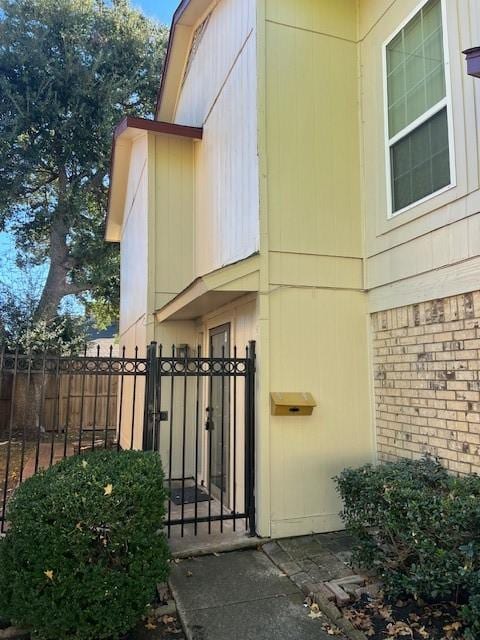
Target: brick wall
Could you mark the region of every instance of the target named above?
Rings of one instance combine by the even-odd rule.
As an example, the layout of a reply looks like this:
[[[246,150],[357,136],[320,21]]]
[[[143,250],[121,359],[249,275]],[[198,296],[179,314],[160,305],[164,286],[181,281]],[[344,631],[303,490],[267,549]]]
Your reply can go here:
[[[480,291],[409,306],[377,313],[372,316],[373,336],[377,445],[380,461],[394,460],[400,457],[417,458],[428,452],[436,456],[453,472],[462,473],[480,472]]]

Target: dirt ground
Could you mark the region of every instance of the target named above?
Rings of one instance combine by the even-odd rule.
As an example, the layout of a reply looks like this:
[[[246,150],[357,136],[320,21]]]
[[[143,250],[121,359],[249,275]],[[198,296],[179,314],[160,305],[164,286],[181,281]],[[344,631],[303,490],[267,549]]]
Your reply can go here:
[[[13,438],[10,447],[10,457],[8,479],[8,493],[6,498],[16,486],[20,476],[20,470],[22,459],[22,438],[18,436]],[[4,437],[4,434],[0,434],[0,512],[3,499],[7,469],[8,451],[8,436]],[[31,443],[26,443],[24,454],[24,464],[33,451],[35,446],[33,442]]]

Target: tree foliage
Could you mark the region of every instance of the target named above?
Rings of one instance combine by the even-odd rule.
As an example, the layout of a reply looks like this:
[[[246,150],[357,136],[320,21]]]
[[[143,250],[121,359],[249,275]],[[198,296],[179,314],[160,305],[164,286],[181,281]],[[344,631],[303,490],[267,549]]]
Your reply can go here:
[[[57,316],[59,305],[65,296],[75,295],[106,322],[117,311],[119,295],[119,258],[117,246],[105,243],[103,238],[107,196],[110,146],[113,127],[125,114],[147,117],[151,115],[163,65],[167,30],[128,5],[127,0],[114,0],[108,3],[101,0],[0,0],[0,230],[8,229],[15,237],[21,267],[24,258],[29,264],[48,264],[48,275],[34,312],[34,319],[48,322]]]
[[[79,314],[76,306],[67,299],[61,304],[61,311],[55,318],[48,320],[33,320],[43,288],[45,276],[45,267],[34,268],[29,262],[19,271],[12,256],[4,255],[0,260],[0,346],[14,352],[17,347],[22,353],[46,351],[50,353],[63,354],[82,353],[88,341],[88,334],[94,321]]]

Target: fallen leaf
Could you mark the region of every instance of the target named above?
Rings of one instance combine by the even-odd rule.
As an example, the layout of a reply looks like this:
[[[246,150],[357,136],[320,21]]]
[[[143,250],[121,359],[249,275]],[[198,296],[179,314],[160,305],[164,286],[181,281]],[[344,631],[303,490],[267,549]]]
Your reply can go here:
[[[462,623],[459,621],[455,621],[451,623],[443,626],[443,630],[446,634],[447,639],[448,638],[453,638],[456,634],[462,627]]]
[[[104,488],[104,495],[107,496],[111,495],[113,490],[113,488],[112,484],[107,484]]]
[[[155,630],[157,627],[157,625],[149,621],[145,624],[145,628],[148,630]]]
[[[309,618],[313,619],[317,619],[323,617],[323,615],[320,610],[317,604],[315,603],[311,605],[310,609],[310,613],[308,614]]]
[[[333,636],[338,636],[342,635],[342,631],[337,627],[336,626],[329,623],[323,623],[322,626],[322,630],[326,632],[328,635]]]
[[[52,570],[46,570],[45,572],[44,570],[44,575],[51,581],[53,581],[54,575],[54,571]]]
[[[193,574],[192,572],[188,570],[186,573],[186,577],[190,578],[191,576],[192,578]]]
[[[390,608],[386,606],[384,606],[378,608],[378,613],[381,617],[387,621],[391,621],[392,619],[392,612]]]
[[[413,631],[410,626],[405,623],[398,621],[400,622],[390,623],[387,627],[387,631],[389,635],[394,637],[405,636],[409,636],[413,639]]]
[[[372,622],[369,616],[362,612],[351,609],[344,613],[345,618],[351,622],[353,626],[362,631],[366,632],[373,632],[370,635],[374,634]]]

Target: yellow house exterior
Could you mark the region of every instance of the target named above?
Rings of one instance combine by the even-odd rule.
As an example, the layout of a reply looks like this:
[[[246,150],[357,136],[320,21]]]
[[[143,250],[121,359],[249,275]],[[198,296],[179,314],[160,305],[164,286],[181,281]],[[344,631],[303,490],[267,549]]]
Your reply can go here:
[[[183,0],[175,14],[155,121],[125,119],[115,132],[106,240],[121,243],[121,299],[120,342],[130,352],[149,343],[200,345],[208,352],[210,331],[228,325],[231,344],[242,348],[252,339],[257,345],[256,420],[256,491],[257,533],[265,538],[338,530],[340,505],[332,477],[344,468],[376,460],[435,453],[455,472],[480,470],[480,355],[480,209],[478,123],[480,119],[480,86],[466,76],[461,51],[480,41],[480,13],[475,0],[252,0]],[[389,160],[388,107],[384,58],[390,42],[420,14],[424,31],[431,11],[441,11],[446,95],[434,108],[448,114],[450,184],[393,212]],[[274,392],[311,392],[317,404],[311,416],[273,416],[269,396]]]

